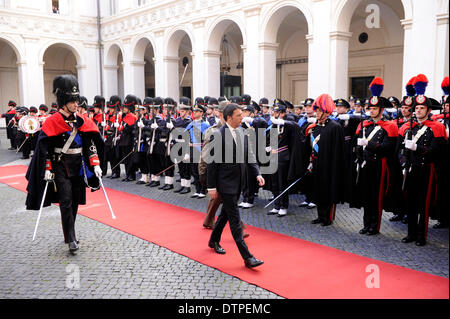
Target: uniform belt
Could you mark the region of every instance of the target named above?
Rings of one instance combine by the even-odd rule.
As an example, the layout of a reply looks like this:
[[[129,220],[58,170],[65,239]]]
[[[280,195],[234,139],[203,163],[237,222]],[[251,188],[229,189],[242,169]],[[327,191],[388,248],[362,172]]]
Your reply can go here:
[[[186,141],[183,139],[175,139],[175,142],[178,143],[183,143]]]
[[[66,153],[63,154],[72,155],[81,154],[82,152],[82,148],[71,148],[73,149],[68,149]],[[55,148],[54,152],[57,154],[61,154],[62,152],[62,148]]]
[[[166,142],[168,140],[166,139],[160,139],[160,142]]]

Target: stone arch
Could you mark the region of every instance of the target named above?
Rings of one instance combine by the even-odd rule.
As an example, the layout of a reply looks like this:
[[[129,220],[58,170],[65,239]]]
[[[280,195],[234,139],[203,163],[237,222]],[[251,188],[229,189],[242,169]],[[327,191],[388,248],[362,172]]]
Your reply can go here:
[[[314,29],[313,22],[313,18],[311,10],[307,4],[303,2],[297,1],[287,1],[285,2],[278,3],[273,6],[264,14],[261,25],[261,30],[264,30],[261,34],[262,37],[260,42],[269,43],[275,43],[276,41],[278,30],[283,21],[285,17],[291,13],[293,9],[297,9],[302,13],[306,20],[307,24],[308,34],[312,33]]]

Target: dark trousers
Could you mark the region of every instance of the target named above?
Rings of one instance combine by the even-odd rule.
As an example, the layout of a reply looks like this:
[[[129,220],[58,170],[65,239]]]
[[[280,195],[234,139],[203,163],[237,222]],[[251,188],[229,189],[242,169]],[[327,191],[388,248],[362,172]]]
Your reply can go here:
[[[203,222],[203,226],[209,228],[214,228],[215,223],[215,219],[216,213],[218,209],[222,203],[222,199],[220,195],[214,200],[210,199],[208,204],[207,211],[205,218]],[[242,230],[246,228],[244,224],[241,219],[241,224]]]
[[[247,171],[246,182],[244,186],[243,193],[243,201],[247,203],[253,204],[254,202],[255,194],[258,188],[255,174],[249,169]]]
[[[413,167],[407,178],[406,185],[407,198],[408,216],[408,236],[420,240],[427,239],[429,216],[433,199],[435,195],[434,191],[436,186],[434,169],[429,164],[421,167]]]
[[[199,193],[206,194],[206,187],[201,183],[199,174],[198,163],[190,163],[191,171],[191,173],[194,179],[194,184],[196,189],[196,193]]]
[[[179,172],[181,179],[190,180],[191,180],[191,167],[189,163],[180,162],[178,165],[179,171]]]
[[[363,222],[365,228],[373,229],[378,231],[380,230],[384,199],[387,186],[386,173],[382,161],[372,162],[368,161],[364,168],[361,169],[360,177],[363,182],[358,186],[362,188],[364,201],[363,203],[364,213]]]
[[[136,168],[133,162],[133,154],[129,155],[133,149],[134,148],[130,145],[125,145],[127,146],[120,146],[120,151],[121,159],[125,158],[128,154],[129,156],[123,161],[123,162],[125,166],[126,174],[127,177],[134,179],[136,178]]]
[[[247,259],[253,257],[249,251],[247,246],[243,238],[243,231],[240,217],[238,208],[238,204],[239,194],[220,194],[223,204],[221,212],[218,218],[213,230],[210,238],[210,242],[215,242],[219,243],[221,239],[222,232],[227,222],[229,222],[229,226],[234,240],[235,240],[236,244],[243,259]]]
[[[335,217],[336,208],[336,204],[326,204],[326,205],[318,203],[317,205],[318,217],[321,221],[321,222],[328,223],[334,221]]]
[[[134,164],[136,168],[140,170],[141,174],[149,174],[149,167],[147,158],[147,154],[144,152],[139,152],[134,154]]]
[[[9,122],[6,131],[7,129],[7,137],[10,141],[11,146],[12,148],[16,148],[17,147],[16,142],[17,129],[12,127],[12,124],[9,125]]]
[[[163,170],[163,166],[161,162],[161,157],[158,155],[154,153],[149,155],[148,154],[150,174],[154,175],[158,174]]]
[[[55,182],[57,189],[59,201],[61,216],[62,225],[65,243],[69,243],[77,240],[75,232],[75,222],[77,214],[79,202],[79,196],[84,186],[84,182],[81,176],[73,177],[67,177],[63,174],[57,173],[56,174],[55,178]]]
[[[115,167],[119,161],[117,157],[116,151],[116,147],[112,145],[110,146],[107,145],[105,148],[104,155],[105,160],[103,161],[107,172],[107,163],[110,162],[111,168],[115,168],[114,169],[111,174],[115,174],[119,176],[120,176],[121,171],[120,170],[120,166]],[[102,167],[102,171],[105,171],[105,167]]]
[[[275,198],[279,196],[289,185],[287,185],[288,172],[289,168],[289,162],[278,162],[278,169],[276,173],[272,175],[272,191]],[[289,205],[289,193],[287,192],[275,202],[274,208],[278,210],[281,209],[288,209]]]

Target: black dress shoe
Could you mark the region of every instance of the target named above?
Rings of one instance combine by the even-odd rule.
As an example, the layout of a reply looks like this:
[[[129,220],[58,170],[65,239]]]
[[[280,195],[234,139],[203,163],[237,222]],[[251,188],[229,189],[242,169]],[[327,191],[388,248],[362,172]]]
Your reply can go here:
[[[402,239],[402,243],[409,243],[415,241],[415,238],[408,236]]]
[[[114,174],[113,174],[108,178],[112,179],[116,179],[120,178],[120,175]]]
[[[170,190],[174,188],[173,184],[167,184],[161,189],[165,191]]]
[[[215,242],[209,242],[208,246],[211,248],[213,248],[216,253],[221,254],[225,254],[226,252],[220,245],[219,243]]]
[[[122,179],[122,182],[129,182],[129,180],[127,176],[126,178]]]
[[[161,190],[166,186],[166,185],[162,185],[157,188]]]
[[[367,234],[367,233],[369,230],[369,228],[367,227],[365,227],[359,231],[359,234]]]
[[[440,222],[436,223],[438,224],[433,225],[433,228],[436,229],[441,229],[450,227],[448,225],[448,224]]]
[[[74,254],[75,252],[79,250],[79,248],[76,241],[72,241],[74,242],[71,242],[67,245],[69,245],[69,249],[70,253]]]
[[[371,236],[379,234],[379,232],[375,229],[369,229],[369,231],[367,233],[368,236]]]
[[[155,181],[152,181],[147,184],[144,186],[151,187],[154,185]]]
[[[16,150],[16,148],[15,147],[12,147],[8,148],[8,150]]]
[[[139,185],[143,185],[147,183],[143,181],[139,181],[135,184]]]
[[[401,215],[397,214],[394,215],[394,216],[389,219],[389,221],[394,222],[401,221],[403,217]]]
[[[180,193],[184,188],[185,187],[181,187],[179,188],[174,190],[174,193]]]
[[[187,187],[183,187],[183,188],[180,192],[180,194],[187,194],[191,192],[191,189]]]
[[[416,246],[422,246],[426,245],[426,241],[425,239],[421,239],[416,241]]]
[[[264,262],[255,258],[256,257],[250,257],[252,258],[245,259],[245,266],[249,268],[254,268],[259,266],[263,264]]]
[[[317,224],[322,223],[322,220],[320,219],[316,219],[311,222],[313,224]]]
[[[332,221],[325,221],[327,222],[323,222],[322,221],[321,226],[325,226],[324,227],[332,225]]]
[[[153,188],[156,187],[160,186],[160,182],[159,181],[155,181],[153,185],[149,186]]]

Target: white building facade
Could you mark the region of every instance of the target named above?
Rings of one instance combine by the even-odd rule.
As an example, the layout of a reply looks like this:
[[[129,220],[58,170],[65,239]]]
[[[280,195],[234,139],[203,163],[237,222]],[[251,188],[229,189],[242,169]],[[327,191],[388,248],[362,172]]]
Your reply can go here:
[[[413,76],[423,72],[429,79],[427,94],[438,99],[443,95],[439,84],[449,72],[449,0],[146,0],[0,0],[0,111],[5,110],[8,101],[13,100],[24,106],[49,104],[55,100],[51,93],[53,77],[70,72],[78,77],[82,94],[92,103],[95,95],[101,94],[107,99],[113,95],[135,94],[142,99],[147,96],[171,97],[177,100],[183,95],[191,97],[250,94],[257,102],[261,97],[286,99],[295,104],[308,97],[314,98],[325,92],[336,98],[347,98],[351,93],[362,98],[367,96],[367,85],[375,75],[382,77],[385,83],[384,96],[403,96],[405,83]]]

